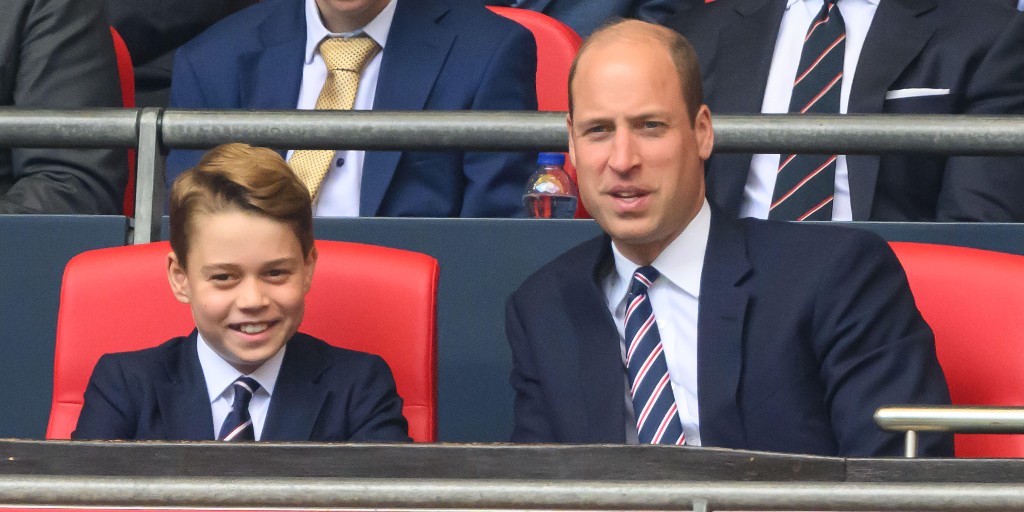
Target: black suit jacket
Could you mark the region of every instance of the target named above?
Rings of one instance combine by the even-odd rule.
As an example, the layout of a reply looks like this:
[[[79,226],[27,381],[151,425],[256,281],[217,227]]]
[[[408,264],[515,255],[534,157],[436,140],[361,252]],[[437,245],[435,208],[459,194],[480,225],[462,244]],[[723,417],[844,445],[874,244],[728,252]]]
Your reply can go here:
[[[0,108],[67,109],[123,106],[112,40],[104,18],[101,0],[4,0],[0,17]],[[123,150],[82,150],[78,149],[0,148],[0,213],[101,214],[121,214],[127,179],[127,153]]]
[[[402,414],[402,400],[397,394],[391,373],[385,362],[377,356],[331,346],[308,335],[297,333],[288,343],[261,437],[264,441],[408,441],[407,423]],[[175,338],[157,347],[139,351],[104,355],[97,363],[84,396],[84,404],[72,439],[183,440],[212,440],[214,429],[208,392],[196,348],[197,338],[194,330],[189,336]]]
[[[843,456],[901,455],[903,447],[902,435],[880,431],[871,418],[877,407],[892,404],[949,404],[948,389],[935,355],[932,333],[916,308],[900,263],[882,239],[865,231],[841,227],[800,225],[747,219],[737,221],[714,209],[699,294],[697,374],[701,441],[704,446]],[[613,268],[609,238],[599,237],[570,250],[528,278],[507,303],[506,328],[513,355],[511,382],[516,391],[513,442],[623,443],[626,439],[625,374],[618,337],[600,282]],[[952,456],[952,436],[922,437],[921,454]]]
[[[856,69],[848,107],[850,114],[903,113],[930,114],[1024,114],[1024,17],[1001,3],[954,0],[881,0],[870,28]],[[1024,221],[1024,157],[948,157],[924,154],[895,155],[848,155],[848,161],[853,220],[908,221]],[[706,102],[714,113],[759,113],[786,0],[719,0],[679,13],[666,24],[684,34],[697,49],[704,78]],[[706,167],[709,197],[731,214],[738,214],[752,155],[748,154],[716,154]],[[914,88],[951,89],[948,95],[885,100],[886,91]]]

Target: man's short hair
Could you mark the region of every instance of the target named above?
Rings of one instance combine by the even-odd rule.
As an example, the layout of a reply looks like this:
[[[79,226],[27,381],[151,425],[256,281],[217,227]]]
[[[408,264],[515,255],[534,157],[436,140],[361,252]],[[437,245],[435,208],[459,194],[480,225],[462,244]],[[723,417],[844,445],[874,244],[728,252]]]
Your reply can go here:
[[[692,123],[703,102],[703,94],[702,77],[696,51],[689,41],[677,32],[662,26],[639,21],[618,19],[604,25],[587,38],[574,59],[570,69],[568,85],[569,116],[573,111],[573,83],[579,61],[590,47],[607,39],[616,38],[628,38],[661,44],[669,53],[674,63],[682,89],[681,92]]]
[[[182,267],[186,269],[188,252],[196,218],[200,215],[237,211],[257,215],[288,224],[298,239],[304,255],[308,256],[313,246],[312,209],[309,191],[279,154],[267,148],[253,147],[246,144],[232,143],[215,147],[204,155],[197,166],[186,171],[175,180],[170,196],[170,243]]]

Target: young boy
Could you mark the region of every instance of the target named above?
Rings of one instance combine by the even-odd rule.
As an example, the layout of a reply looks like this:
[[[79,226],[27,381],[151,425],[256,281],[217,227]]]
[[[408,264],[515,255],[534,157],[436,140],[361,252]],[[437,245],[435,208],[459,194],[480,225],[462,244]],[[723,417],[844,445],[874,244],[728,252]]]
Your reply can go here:
[[[309,192],[275,151],[238,144],[228,144],[210,150],[198,165],[175,180],[170,199],[170,238],[173,251],[167,255],[167,274],[175,298],[191,307],[197,330],[151,349],[102,356],[96,366],[84,396],[84,404],[73,439],[104,439],[332,441],[408,441],[407,425],[389,368],[380,357],[335,347],[298,331],[317,259],[313,238]]]

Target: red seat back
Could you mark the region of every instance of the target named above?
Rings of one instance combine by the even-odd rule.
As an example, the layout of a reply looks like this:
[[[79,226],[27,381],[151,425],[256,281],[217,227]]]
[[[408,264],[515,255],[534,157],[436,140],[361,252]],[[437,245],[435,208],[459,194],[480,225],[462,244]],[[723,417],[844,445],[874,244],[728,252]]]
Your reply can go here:
[[[127,47],[122,38],[114,27],[110,27],[117,63],[123,103],[124,108],[132,108],[136,107],[135,98],[135,84],[133,64]],[[129,174],[123,204],[123,211],[126,216],[133,217],[135,204],[136,151],[131,148],[128,152],[128,168]]]
[[[948,383],[953,403],[957,405],[1024,406],[1024,256],[952,246],[899,242],[892,242],[892,246],[905,269],[917,306],[934,332],[937,354]],[[957,457],[1024,457],[1024,435],[958,435],[954,442]]]
[[[420,253],[347,242],[316,241],[319,257],[300,330],[340,346],[381,355],[391,367],[410,427],[410,436],[417,442],[435,441],[437,426],[436,343],[436,298],[439,269],[436,259]],[[154,346],[172,337],[184,335],[194,328],[189,307],[174,300],[166,276],[166,257],[171,247],[165,242],[148,244],[87,251],[73,258],[66,266],[61,293],[56,342],[53,397],[47,439],[67,439],[74,429],[82,406],[83,394],[96,361],[105,353],[135,350]]]
[[[495,13],[517,22],[529,30],[533,34],[538,51],[536,81],[538,110],[564,112],[568,110],[568,81],[570,68],[574,58],[582,43],[580,36],[570,27],[545,14],[525,9],[508,7],[488,6]],[[576,218],[591,218],[580,201],[577,207]],[[576,173],[567,156],[565,165],[565,169],[572,179],[576,181]]]

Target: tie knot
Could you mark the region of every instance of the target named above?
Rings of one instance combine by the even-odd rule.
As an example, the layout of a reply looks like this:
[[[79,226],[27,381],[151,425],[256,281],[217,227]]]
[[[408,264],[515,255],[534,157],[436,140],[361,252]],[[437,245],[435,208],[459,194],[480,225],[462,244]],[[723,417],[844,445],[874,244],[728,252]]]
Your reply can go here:
[[[660,275],[660,272],[652,266],[644,266],[638,268],[633,275],[633,277],[630,288],[630,293],[634,295],[644,293],[646,293],[650,286],[657,280]]]
[[[247,407],[248,403],[251,399],[253,395],[261,386],[257,381],[249,377],[243,376],[239,376],[233,383],[235,395],[234,406],[238,406],[243,404]]]
[[[350,38],[331,37],[324,40],[319,45],[320,52],[329,71],[342,70],[350,71],[360,74],[365,66],[380,49],[376,42],[370,37],[364,35]]]

